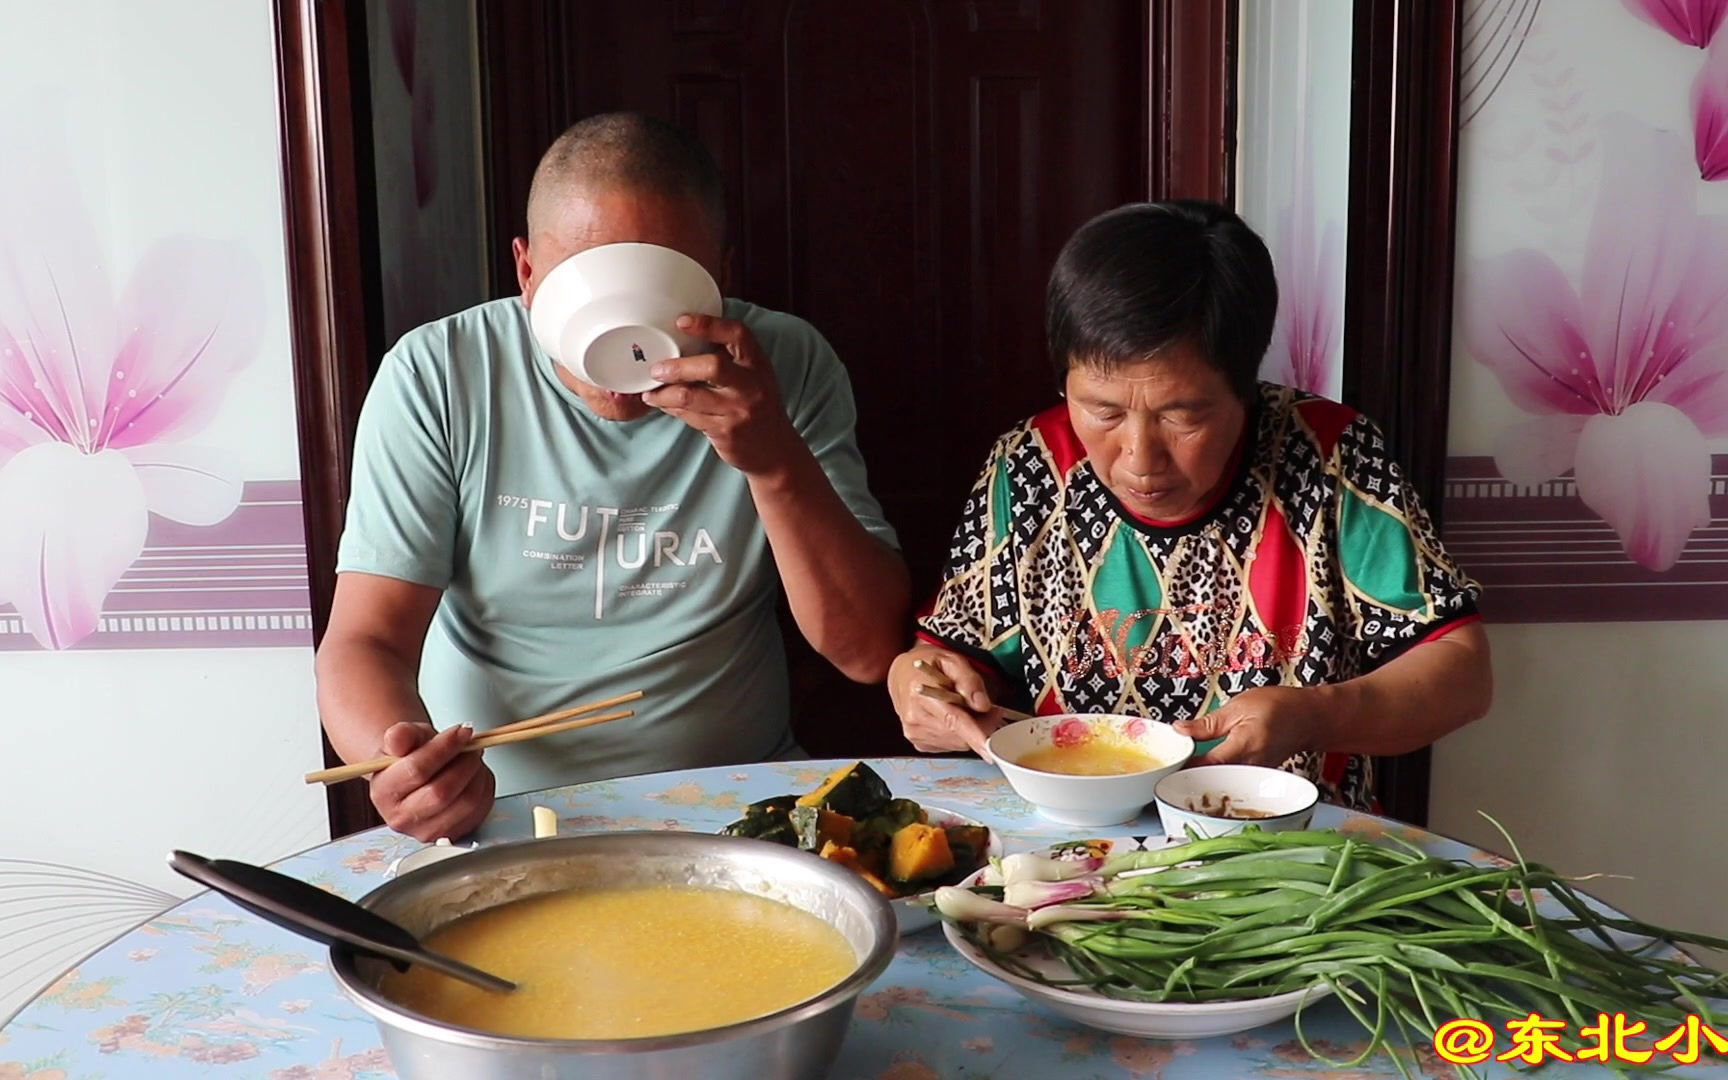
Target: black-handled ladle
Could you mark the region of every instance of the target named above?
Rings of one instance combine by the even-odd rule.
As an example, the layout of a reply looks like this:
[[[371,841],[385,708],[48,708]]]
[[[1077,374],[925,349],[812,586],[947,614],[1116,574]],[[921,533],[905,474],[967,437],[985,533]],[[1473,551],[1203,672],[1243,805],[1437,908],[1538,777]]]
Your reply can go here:
[[[400,971],[415,963],[492,992],[512,992],[516,984],[425,948],[412,933],[397,924],[350,901],[305,882],[268,869],[230,860],[214,860],[177,850],[168,859],[171,868],[186,877],[224,895],[243,908],[287,930],[325,945],[341,944],[358,952],[390,961]]]

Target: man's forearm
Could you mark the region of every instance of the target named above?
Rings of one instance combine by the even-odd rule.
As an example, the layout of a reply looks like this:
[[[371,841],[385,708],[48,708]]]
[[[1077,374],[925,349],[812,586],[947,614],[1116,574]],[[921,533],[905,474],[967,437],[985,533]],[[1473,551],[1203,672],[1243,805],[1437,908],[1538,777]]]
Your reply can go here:
[[[325,641],[316,658],[317,703],[322,723],[336,752],[348,763],[376,757],[385,730],[399,722],[431,722],[418,692],[416,666],[385,646],[362,639]]]
[[[1316,690],[1325,697],[1320,708],[1321,728],[1316,749],[1366,755],[1393,756],[1423,748],[1486,714],[1492,699],[1492,671],[1486,634],[1478,623],[1457,628],[1442,638],[1416,646],[1372,674]]]
[[[813,455],[807,451],[794,455],[774,474],[750,478],[752,495],[770,545],[797,625],[813,647],[844,673],[858,682],[880,682],[905,644],[905,621],[910,601],[910,582],[901,555],[865,531],[835,490]]]

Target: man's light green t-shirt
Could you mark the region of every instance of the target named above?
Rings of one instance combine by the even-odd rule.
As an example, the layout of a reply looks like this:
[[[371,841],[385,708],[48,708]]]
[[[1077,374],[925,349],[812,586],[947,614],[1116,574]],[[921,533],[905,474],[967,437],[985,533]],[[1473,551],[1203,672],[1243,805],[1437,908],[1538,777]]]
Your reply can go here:
[[[356,440],[352,491],[337,569],[411,581],[444,590],[422,660],[421,692],[437,727],[470,722],[478,732],[555,709],[640,690],[635,717],[487,751],[501,795],[659,770],[766,760],[793,752],[784,651],[776,618],[779,578],[744,475],[722,462],[702,433],[659,411],[631,423],[600,420],[557,377],[553,361],[533,340],[524,304],[514,297],[482,305],[409,332],[385,358],[363,407]],[[854,436],[855,408],[845,368],[817,330],[796,317],[728,299],[725,314],[748,325],[774,366],[786,410],[844,502],[869,532],[891,545],[898,542],[871,494]]]

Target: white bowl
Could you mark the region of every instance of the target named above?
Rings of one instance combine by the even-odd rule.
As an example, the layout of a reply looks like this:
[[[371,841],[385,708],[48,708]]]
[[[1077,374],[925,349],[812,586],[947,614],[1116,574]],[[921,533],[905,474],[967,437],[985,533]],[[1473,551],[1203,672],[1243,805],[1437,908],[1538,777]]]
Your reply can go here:
[[[677,330],[675,320],[684,314],[722,315],[723,303],[717,284],[699,263],[678,251],[652,244],[620,243],[591,247],[558,263],[541,281],[530,307],[530,323],[536,340],[548,354],[583,381],[616,393],[643,393],[661,384],[647,373],[657,361],[707,351],[707,342]]]
[[[1045,818],[1063,824],[1087,827],[1114,825],[1133,821],[1151,801],[1160,779],[1182,767],[1193,755],[1194,741],[1159,720],[1102,714],[1082,714],[1041,717],[1006,725],[993,734],[986,745],[1012,788]],[[1074,775],[1040,771],[1017,764],[1022,757],[1038,749],[1055,745],[1077,745],[1095,739],[1134,746],[1161,764],[1155,768],[1133,773],[1110,775]]]
[[[384,877],[388,880],[453,857],[468,854],[478,849],[478,844],[471,843],[467,846],[457,846],[444,837],[433,844],[418,849],[398,859],[387,868]]]
[[[933,908],[935,889],[894,900],[892,904],[901,936],[919,932],[937,924],[940,920]],[[923,805],[929,824],[943,827],[958,825],[987,827],[988,833],[986,852],[989,858],[998,859],[1004,855],[1005,849],[999,834],[978,820],[947,809],[927,805]]]
[[[1305,777],[1283,770],[1256,766],[1228,764],[1197,766],[1167,775],[1155,786],[1155,799],[1164,834],[1183,840],[1190,825],[1201,838],[1236,834],[1252,824],[1267,832],[1302,830],[1308,828],[1319,800],[1319,789]],[[1270,818],[1234,819],[1190,809],[1209,797],[1211,807],[1220,807],[1222,796],[1228,796],[1232,804],[1271,814]]]
[[[946,922],[942,930],[955,951],[984,973],[1004,983],[1029,1000],[1085,1026],[1136,1037],[1166,1039],[1202,1039],[1238,1033],[1289,1019],[1305,1005],[1321,1000],[1332,992],[1324,983],[1268,998],[1208,1003],[1161,1003],[1139,1002],[1107,997],[1087,988],[1066,989],[1048,986],[1002,967],[964,937],[956,926]],[[1026,948],[1014,956],[1017,961],[1049,978],[1073,978],[1064,964],[1036,948]],[[1157,838],[1145,839],[1119,837],[1106,840],[1110,850],[1155,849],[1171,842]],[[974,874],[962,883],[963,887],[975,886],[982,874]]]

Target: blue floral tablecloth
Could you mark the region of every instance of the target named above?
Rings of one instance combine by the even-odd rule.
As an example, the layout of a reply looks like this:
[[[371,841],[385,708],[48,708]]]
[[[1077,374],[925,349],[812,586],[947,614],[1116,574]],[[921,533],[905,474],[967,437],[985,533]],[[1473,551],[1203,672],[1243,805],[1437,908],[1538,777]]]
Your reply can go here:
[[[0,1032],[0,1080],[137,1080],[189,1076],[258,1080],[377,1080],[394,1076],[372,1023],[339,994],[318,948],[206,892],[115,941],[59,980]],[[1311,1060],[1288,1023],[1226,1038],[1192,1042],[1143,1041],[1080,1027],[1028,1003],[1008,987],[976,971],[949,948],[939,928],[903,939],[893,965],[861,998],[834,1080],[1185,1078],[1211,1077],[1364,1078],[1400,1075],[1385,1056],[1349,1070]],[[718,830],[753,800],[814,787],[835,763],[797,762],[644,776],[503,799],[477,838],[491,843],[532,836],[531,807],[553,807],[563,832],[657,829]],[[978,816],[998,829],[1011,852],[1075,837],[1076,830],[1043,821],[1009,789],[996,770],[973,759],[894,759],[874,763],[896,794]],[[353,836],[284,860],[278,869],[356,899],[379,885],[393,860],[420,845],[380,829]],[[1393,833],[1448,857],[1491,863],[1495,857],[1408,826],[1323,806],[1314,823],[1371,837]],[[1336,1061],[1356,1057],[1364,1034],[1339,1005],[1331,1001],[1310,1010],[1303,1022],[1308,1039]],[[1450,1076],[1453,1070],[1428,1048],[1407,1066],[1417,1075]],[[1601,1076],[1600,1066],[1549,1064],[1540,1076]],[[1681,1076],[1728,1077],[1728,1066],[1703,1064],[1677,1069]],[[1095,831],[1106,835],[1159,833],[1155,816],[1130,827]],[[1490,1065],[1488,1075],[1512,1075],[1506,1065]],[[1503,1030],[1496,1051],[1513,1045]]]

